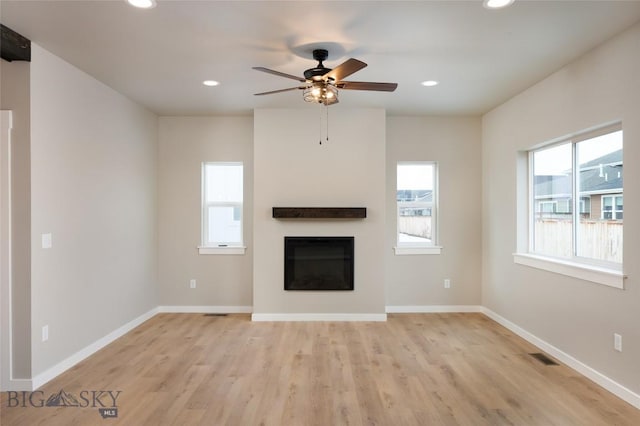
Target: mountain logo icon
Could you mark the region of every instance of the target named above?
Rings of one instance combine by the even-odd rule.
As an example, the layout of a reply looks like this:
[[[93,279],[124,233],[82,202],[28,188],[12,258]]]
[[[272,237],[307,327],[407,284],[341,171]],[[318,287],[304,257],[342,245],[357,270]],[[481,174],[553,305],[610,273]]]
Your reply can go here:
[[[62,389],[56,394],[50,395],[45,404],[48,407],[77,407],[80,405],[76,398],[71,394],[67,393]]]

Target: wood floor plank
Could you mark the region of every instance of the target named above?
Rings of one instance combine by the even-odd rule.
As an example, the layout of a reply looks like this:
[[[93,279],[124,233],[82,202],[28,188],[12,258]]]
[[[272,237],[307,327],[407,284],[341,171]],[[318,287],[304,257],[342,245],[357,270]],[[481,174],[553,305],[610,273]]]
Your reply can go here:
[[[79,400],[89,392],[118,391],[116,418],[101,418],[101,398],[91,406],[33,407],[28,402],[17,404],[20,395],[3,393],[0,402],[0,424],[4,425],[250,425],[278,426],[353,425],[559,425],[613,425],[630,426],[640,424],[640,411],[563,365],[547,366],[528,355],[539,350],[481,314],[391,314],[386,322],[312,322],[252,323],[248,315],[207,316],[199,314],[159,314],[42,387],[39,394],[45,399],[61,390]]]

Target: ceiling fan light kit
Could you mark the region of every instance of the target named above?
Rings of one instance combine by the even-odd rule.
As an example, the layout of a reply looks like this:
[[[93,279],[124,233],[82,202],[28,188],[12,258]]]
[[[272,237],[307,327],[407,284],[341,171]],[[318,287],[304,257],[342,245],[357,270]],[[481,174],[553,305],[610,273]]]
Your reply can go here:
[[[254,94],[259,96],[296,90],[303,90],[303,99],[307,102],[318,103],[326,106],[338,103],[338,89],[393,92],[397,87],[397,83],[355,82],[344,81],[343,79],[367,66],[364,62],[351,58],[332,69],[324,67],[323,63],[328,57],[328,51],[324,49],[314,49],[313,58],[318,61],[317,66],[304,71],[303,78],[262,67],[254,67],[253,69],[282,77],[296,80],[304,84],[300,86]]]
[[[314,82],[311,86],[307,87],[303,90],[303,99],[307,102],[324,104],[326,106],[334,104],[339,102],[338,97],[338,89],[334,85],[329,82],[324,82],[320,81],[318,82]]]

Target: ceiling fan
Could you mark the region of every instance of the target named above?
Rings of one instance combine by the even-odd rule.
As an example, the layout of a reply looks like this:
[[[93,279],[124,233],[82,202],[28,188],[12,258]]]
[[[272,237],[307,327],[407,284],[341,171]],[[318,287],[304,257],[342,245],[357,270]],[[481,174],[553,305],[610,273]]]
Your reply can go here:
[[[367,66],[364,62],[351,58],[332,69],[324,67],[323,63],[328,57],[328,51],[324,49],[314,49],[313,58],[319,62],[317,66],[304,71],[304,78],[262,67],[253,67],[253,69],[275,75],[299,81],[302,85],[294,87],[254,94],[260,96],[295,90],[303,90],[304,101],[330,105],[338,103],[338,89],[393,92],[397,87],[397,83],[361,82],[345,81],[343,79]]]

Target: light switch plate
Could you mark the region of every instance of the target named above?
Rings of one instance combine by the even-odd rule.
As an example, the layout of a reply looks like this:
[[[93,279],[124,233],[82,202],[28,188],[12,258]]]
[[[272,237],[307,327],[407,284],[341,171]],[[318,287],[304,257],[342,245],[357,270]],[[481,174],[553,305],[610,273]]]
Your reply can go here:
[[[614,333],[614,349],[617,351],[622,352],[622,337],[620,334]]]
[[[42,247],[43,249],[47,249],[52,248],[52,234],[50,233],[45,233],[47,234],[42,234]]]

